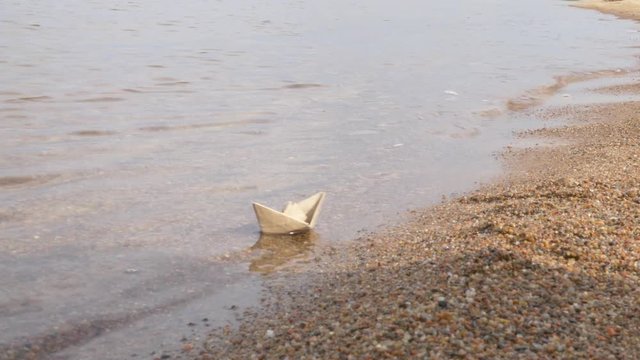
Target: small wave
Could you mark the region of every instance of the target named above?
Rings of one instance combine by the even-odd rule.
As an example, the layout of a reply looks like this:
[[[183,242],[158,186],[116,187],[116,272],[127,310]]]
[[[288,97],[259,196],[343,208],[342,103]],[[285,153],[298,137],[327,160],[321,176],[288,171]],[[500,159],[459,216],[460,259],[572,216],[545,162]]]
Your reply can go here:
[[[124,98],[112,97],[99,97],[97,98],[93,98],[78,100],[77,102],[87,103],[102,102],[118,102],[126,100]]]
[[[155,84],[158,86],[174,86],[187,85],[191,83],[187,81],[175,81],[173,82],[166,82]]]
[[[264,124],[272,122],[266,119],[246,119],[248,120],[233,121],[229,121],[213,123],[202,123],[183,125],[170,126],[166,125],[147,126],[138,128],[141,131],[154,132],[167,131],[186,130],[208,128],[223,128],[239,126],[251,124]]]
[[[75,131],[70,133],[70,135],[83,136],[88,136],[86,137],[93,136],[104,136],[113,135],[117,133],[112,131],[94,130],[81,130],[79,131]]]
[[[295,83],[297,84],[292,84],[286,85],[281,88],[286,89],[301,89],[316,88],[323,87],[325,86],[321,84],[309,83]]]
[[[32,184],[40,184],[48,181],[58,176],[56,175],[39,175],[37,176],[10,176],[0,177],[0,187],[18,187],[23,185]]]
[[[32,102],[40,102],[45,101],[53,99],[52,98],[48,96],[30,96],[28,97],[23,97],[6,100],[7,103],[13,103]]]

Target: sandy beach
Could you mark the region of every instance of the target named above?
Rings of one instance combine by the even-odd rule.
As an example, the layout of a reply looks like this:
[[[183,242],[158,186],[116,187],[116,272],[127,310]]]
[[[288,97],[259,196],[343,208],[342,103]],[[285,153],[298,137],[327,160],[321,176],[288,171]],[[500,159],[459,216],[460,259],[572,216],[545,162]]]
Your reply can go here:
[[[521,137],[547,140],[558,145],[505,150],[502,156],[510,171],[502,181],[431,208],[415,212],[413,220],[377,234],[359,238],[352,247],[328,249],[301,272],[273,275],[269,292],[263,298],[262,307],[239,314],[240,329],[225,327],[211,334],[202,347],[187,343],[178,357],[208,359],[253,359],[496,358],[567,358],[632,359],[640,357],[640,290],[640,168],[639,127],[640,102],[629,101],[618,103],[546,107],[531,114],[544,121],[567,121],[570,125],[525,132]],[[637,0],[613,2],[590,1],[577,4],[629,18],[640,18]],[[632,83],[593,90],[612,95],[637,94],[640,84]],[[515,106],[513,111],[528,111],[525,107]]]
[[[636,0],[580,0],[576,2],[575,6],[587,9],[594,9],[606,13],[615,15],[623,18],[635,20],[640,19],[640,1]]]

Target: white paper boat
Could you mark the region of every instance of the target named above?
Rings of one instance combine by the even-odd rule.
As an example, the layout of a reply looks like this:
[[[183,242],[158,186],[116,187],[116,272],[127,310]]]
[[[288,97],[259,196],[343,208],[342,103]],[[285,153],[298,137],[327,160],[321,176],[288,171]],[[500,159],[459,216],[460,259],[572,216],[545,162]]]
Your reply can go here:
[[[308,198],[296,203],[292,202],[288,202],[283,211],[280,212],[258,203],[253,203],[253,207],[262,232],[268,234],[286,234],[304,232],[314,228],[318,218],[325,196],[325,192],[320,192]]]

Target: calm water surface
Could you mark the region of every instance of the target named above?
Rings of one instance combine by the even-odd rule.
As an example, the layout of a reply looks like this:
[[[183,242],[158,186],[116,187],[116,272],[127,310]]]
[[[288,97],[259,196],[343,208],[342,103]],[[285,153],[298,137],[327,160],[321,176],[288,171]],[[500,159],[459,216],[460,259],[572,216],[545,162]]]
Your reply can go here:
[[[510,142],[512,131],[537,126],[533,120],[505,112],[506,99],[550,82],[555,74],[632,67],[638,26],[596,13],[567,7],[565,2],[547,0],[431,1],[211,1],[199,0],[61,1],[1,1],[0,7],[0,272],[0,346],[42,341],[64,358],[122,358],[136,354],[145,359],[152,349],[178,347],[179,338],[201,336],[209,323],[222,324],[233,319],[234,307],[255,303],[261,279],[248,271],[271,269],[308,252],[318,243],[339,243],[400,218],[406,210],[435,203],[443,195],[467,191],[499,174],[500,165],[491,155]],[[263,257],[252,262],[217,259],[227,254],[244,253],[260,239],[250,205],[255,200],[275,207],[322,190],[329,195],[314,238],[302,245],[290,245],[281,256]],[[268,249],[273,239],[264,239],[255,246]],[[45,336],[56,334],[59,344]]]

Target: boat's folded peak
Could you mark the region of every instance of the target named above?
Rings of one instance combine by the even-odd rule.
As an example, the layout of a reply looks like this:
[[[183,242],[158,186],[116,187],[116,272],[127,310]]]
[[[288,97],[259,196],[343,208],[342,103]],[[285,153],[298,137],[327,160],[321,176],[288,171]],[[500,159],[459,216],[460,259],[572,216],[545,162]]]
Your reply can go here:
[[[314,228],[325,196],[325,192],[320,192],[298,202],[288,202],[281,212],[258,203],[253,202],[253,207],[262,232],[273,234],[287,234],[303,232]]]

